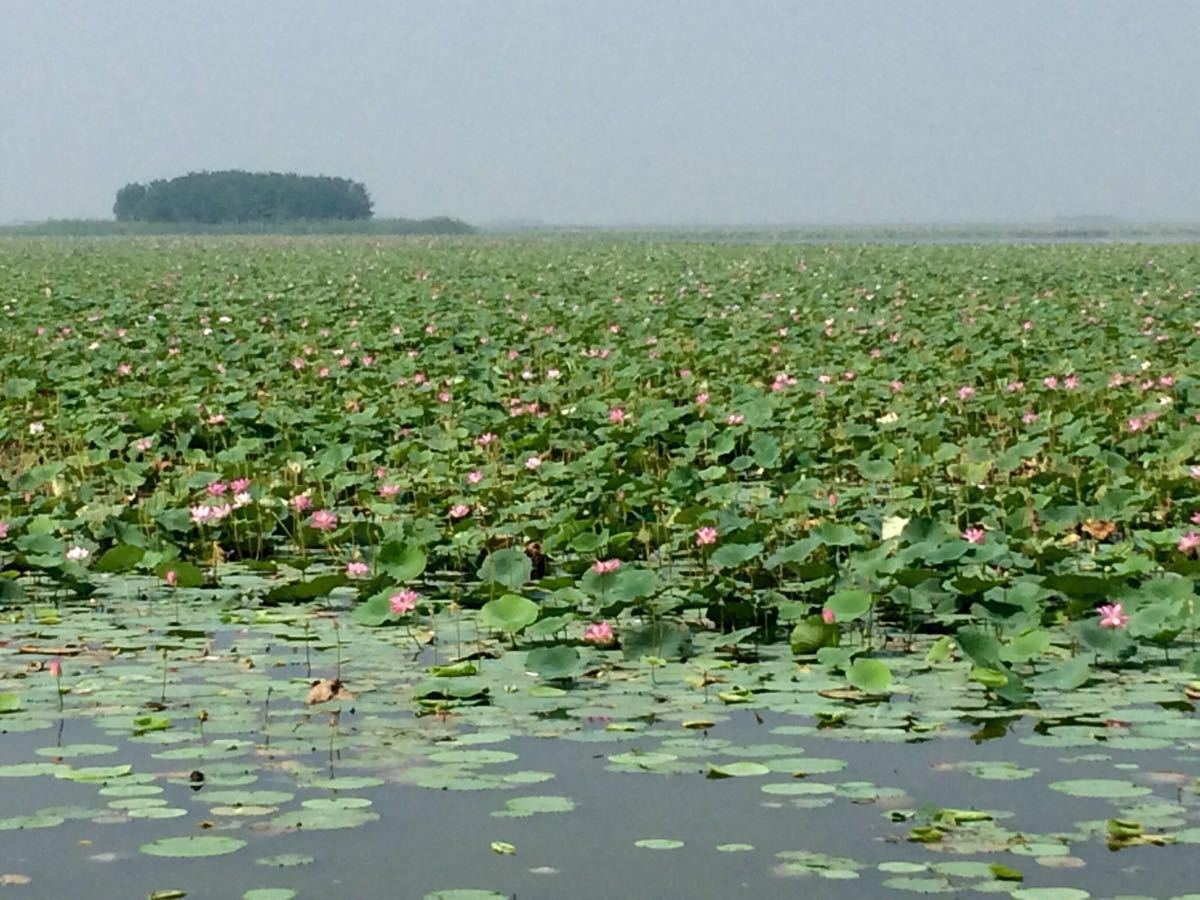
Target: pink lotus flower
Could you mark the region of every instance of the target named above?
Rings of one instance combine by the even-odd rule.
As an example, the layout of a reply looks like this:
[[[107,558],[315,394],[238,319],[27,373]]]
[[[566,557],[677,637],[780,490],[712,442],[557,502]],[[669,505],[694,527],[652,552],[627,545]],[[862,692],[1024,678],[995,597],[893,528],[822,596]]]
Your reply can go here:
[[[290,502],[294,511],[298,513],[306,511],[312,507],[312,499],[307,495],[301,494],[293,497]]]
[[[177,586],[178,582],[178,574],[173,568],[164,573],[164,579],[167,585],[173,588]]]
[[[0,521],[0,540],[6,539],[8,536],[10,525],[7,521]]]
[[[67,560],[75,562],[82,562],[87,559],[90,555],[89,551],[85,548],[79,545],[75,545],[68,549],[65,554]]]
[[[524,464],[525,468],[530,471],[536,471],[541,466],[542,462],[541,458],[535,455],[527,459]]]
[[[229,486],[231,490],[236,493],[241,493],[249,490],[251,483],[251,479],[243,477],[232,480]]]
[[[976,390],[973,386],[965,385],[958,389],[957,394],[958,398],[963,401],[968,400],[975,396]]]
[[[1022,416],[1021,420],[1023,424],[1030,425],[1036,422],[1040,415],[1031,411],[1026,411]]]
[[[310,523],[313,528],[320,531],[332,531],[337,527],[338,519],[336,513],[326,510],[318,510],[313,513],[311,517]]]
[[[904,383],[899,380],[894,380],[889,383],[889,387],[892,393],[898,393],[903,391],[904,387]]]
[[[708,404],[710,398],[708,392],[701,392],[696,395],[694,403],[698,406],[703,407]]]
[[[61,660],[56,658],[49,661],[46,667],[49,672],[56,681],[61,680],[63,672]]]
[[[389,597],[389,604],[392,614],[397,615],[404,615],[414,610],[420,595],[415,591],[410,589],[403,589]]]
[[[495,442],[499,438],[494,433],[488,432],[479,436],[476,441],[477,445],[481,447],[485,447]]]
[[[137,440],[134,445],[137,450],[144,452],[149,450],[153,445],[153,437],[142,437]]]
[[[451,519],[460,519],[469,515],[471,510],[469,506],[464,504],[454,504],[449,510],[449,515]]]
[[[1128,625],[1130,618],[1124,611],[1121,602],[1116,604],[1102,605],[1098,607],[1097,612],[1100,618],[1099,623],[1100,627],[1123,629]]]
[[[224,415],[220,413],[216,413],[209,416],[206,421],[210,425],[218,425],[222,424],[226,421]]]
[[[1076,390],[1079,386],[1079,380],[1077,376],[1073,374],[1070,374],[1064,380],[1064,387],[1068,390]]]
[[[1189,477],[1193,479],[1200,479],[1200,465],[1194,465],[1189,468]]]
[[[123,376],[127,376],[132,374],[132,365],[128,363],[122,363],[117,366],[117,374]]]
[[[612,626],[606,621],[602,621],[595,623],[591,623],[586,626],[583,638],[584,641],[601,646],[609,645],[614,641],[615,637]]]
[[[626,414],[623,408],[619,407],[613,407],[608,414],[608,419],[610,423],[619,425],[624,423],[626,419]]]
[[[1058,380],[1056,376],[1051,375],[1043,379],[1043,384],[1047,389],[1052,390],[1057,389],[1058,385]]]
[[[1179,551],[1186,554],[1193,554],[1200,545],[1200,533],[1194,532],[1188,532],[1181,537],[1177,546]]]
[[[837,619],[833,610],[827,607],[824,607],[821,613],[822,619],[825,624],[834,624]]]
[[[190,517],[193,522],[199,524],[205,523],[213,520],[214,516],[212,507],[202,504],[190,508]]]
[[[346,567],[345,574],[350,578],[364,578],[368,576],[370,572],[370,568],[368,564],[360,560],[356,560],[348,563]]]
[[[379,487],[379,492],[380,496],[389,499],[399,494],[402,489],[399,485],[391,484],[384,484]]]
[[[591,570],[598,575],[602,575],[612,573],[618,570],[621,566],[621,560],[616,558],[606,560],[598,560],[593,563]]]
[[[716,543],[718,536],[718,532],[716,528],[711,526],[704,526],[696,530],[695,535],[695,541],[698,546],[708,546]]]
[[[483,481],[484,477],[484,473],[480,470],[476,469],[468,473],[467,478],[468,483],[472,485],[477,485]]]
[[[305,360],[301,357],[296,357],[291,360],[291,365],[294,370],[299,371],[305,368],[307,364]]]
[[[225,482],[219,480],[209,483],[206,487],[206,493],[210,496],[215,497],[219,497],[226,493],[229,487]]]
[[[977,526],[973,526],[966,529],[962,532],[962,539],[971,544],[980,544],[984,543],[986,533],[983,528]]]
[[[729,414],[726,419],[726,423],[730,425],[739,425],[744,423],[744,416],[740,414]]]
[[[1195,524],[1200,524],[1200,510],[1192,514],[1190,521]],[[4,536],[0,533],[0,537]]]
[[[1024,390],[1024,382],[1019,380],[1015,380],[1009,382],[1006,386],[1006,391],[1009,393],[1018,393]]]

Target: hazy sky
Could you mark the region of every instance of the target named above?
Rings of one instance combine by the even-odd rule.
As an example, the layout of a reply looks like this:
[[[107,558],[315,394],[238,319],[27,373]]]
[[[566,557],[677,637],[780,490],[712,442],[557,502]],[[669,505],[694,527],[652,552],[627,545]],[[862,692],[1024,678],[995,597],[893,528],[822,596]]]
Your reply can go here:
[[[380,215],[456,215],[474,222],[531,218],[560,224],[1023,221],[1096,213],[1140,220],[1200,220],[1200,74],[1196,61],[1200,1],[1002,0],[771,2],[764,0],[547,0],[543,2],[354,0],[75,0],[0,0],[0,221],[110,215],[114,192],[123,184],[204,169],[237,168],[343,175],[366,182]]]

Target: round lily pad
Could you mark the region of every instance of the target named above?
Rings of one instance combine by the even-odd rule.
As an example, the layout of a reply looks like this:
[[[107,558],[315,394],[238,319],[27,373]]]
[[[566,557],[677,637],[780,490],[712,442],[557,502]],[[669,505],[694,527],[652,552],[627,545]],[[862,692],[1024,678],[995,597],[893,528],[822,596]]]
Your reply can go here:
[[[1152,792],[1151,788],[1116,779],[1073,779],[1053,782],[1048,785],[1053,790],[1076,797],[1118,799],[1142,796]]]
[[[225,855],[235,852],[246,845],[246,841],[231,837],[219,835],[195,835],[190,836],[166,838],[141,845],[139,849],[145,854],[163,857],[182,858],[211,857]]]

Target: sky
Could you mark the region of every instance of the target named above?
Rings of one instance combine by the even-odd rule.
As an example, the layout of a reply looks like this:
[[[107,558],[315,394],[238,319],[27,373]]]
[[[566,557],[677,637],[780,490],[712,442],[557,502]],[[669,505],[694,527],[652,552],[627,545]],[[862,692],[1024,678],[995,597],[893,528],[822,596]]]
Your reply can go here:
[[[453,215],[478,224],[513,221],[584,225],[787,224],[1038,222],[1069,216],[1111,216],[1133,221],[1200,221],[1200,82],[1195,60],[1200,4],[1194,0],[829,0],[426,0],[153,0],[0,0],[0,223],[68,217],[110,218],[115,191],[125,183],[226,168],[334,175],[365,181],[380,216]]]

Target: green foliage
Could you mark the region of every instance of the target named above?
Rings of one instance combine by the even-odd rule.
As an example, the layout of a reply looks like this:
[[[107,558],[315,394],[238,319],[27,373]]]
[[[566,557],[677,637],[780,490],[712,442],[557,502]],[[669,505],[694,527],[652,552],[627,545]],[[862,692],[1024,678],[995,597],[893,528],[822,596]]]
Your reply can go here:
[[[481,608],[479,617],[481,625],[513,634],[520,631],[537,620],[539,612],[537,604],[519,595],[513,594],[507,594],[490,601]]]
[[[146,185],[135,183],[125,185],[117,193],[113,211],[117,221],[188,222],[209,224],[273,221],[335,219],[369,219],[372,214],[372,203],[364,184],[342,178],[274,173],[255,173],[232,170],[192,173],[167,180],[155,180]]]

